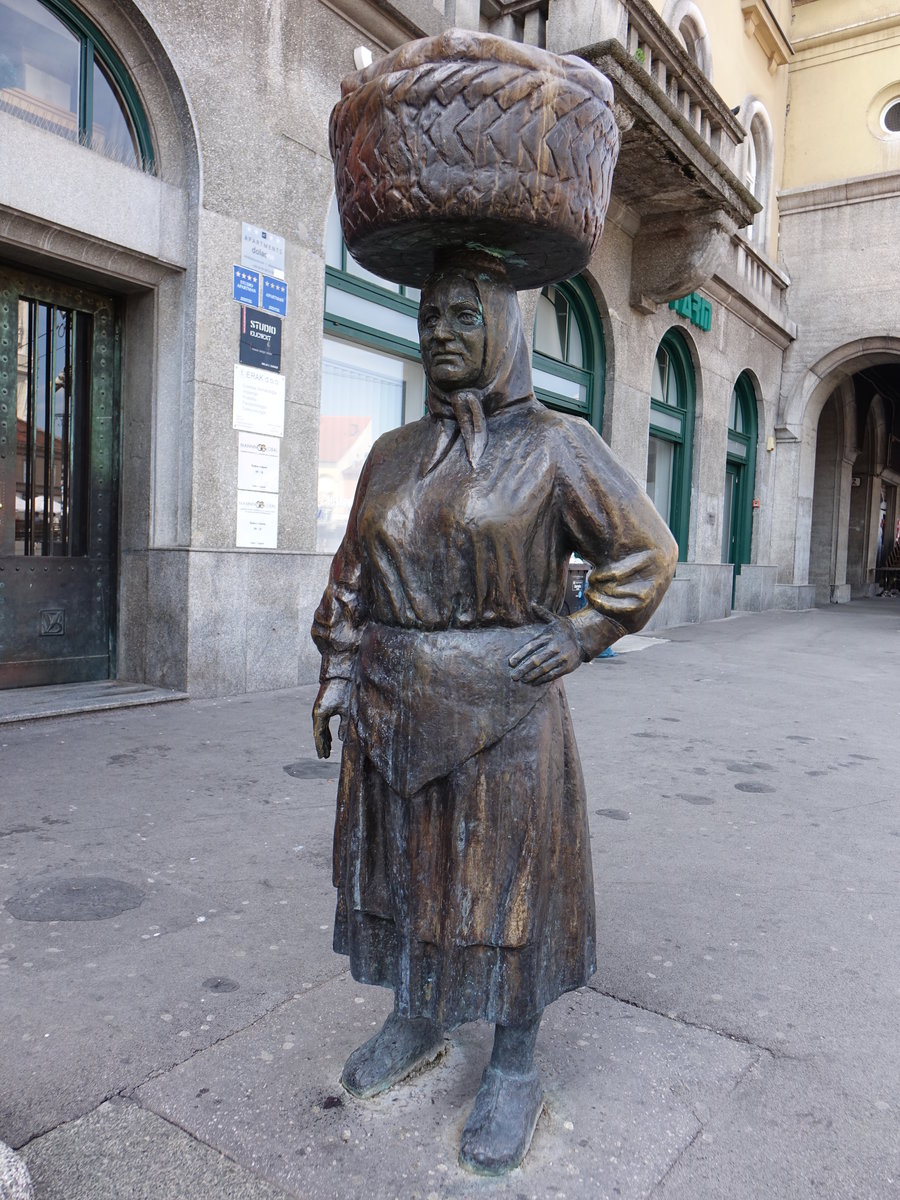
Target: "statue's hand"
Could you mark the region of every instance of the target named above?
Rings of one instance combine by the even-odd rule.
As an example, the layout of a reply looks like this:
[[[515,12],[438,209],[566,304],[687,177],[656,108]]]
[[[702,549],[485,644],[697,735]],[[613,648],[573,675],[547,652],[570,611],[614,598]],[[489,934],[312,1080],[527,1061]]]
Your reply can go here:
[[[332,743],[332,738],[329,723],[331,718],[336,715],[340,717],[338,737],[342,742],[346,734],[349,705],[350,689],[349,681],[342,679],[330,679],[321,684],[312,712],[314,737],[318,758],[330,758]]]
[[[549,682],[574,670],[582,661],[581,648],[569,617],[556,615],[536,604],[533,611],[538,618],[546,623],[546,629],[516,651],[508,660],[514,681],[532,684]]]

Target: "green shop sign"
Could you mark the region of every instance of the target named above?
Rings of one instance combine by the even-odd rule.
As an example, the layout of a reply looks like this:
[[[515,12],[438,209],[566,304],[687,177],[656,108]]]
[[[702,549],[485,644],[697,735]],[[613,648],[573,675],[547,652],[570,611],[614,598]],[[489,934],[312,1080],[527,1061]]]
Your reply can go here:
[[[712,310],[711,303],[696,292],[693,292],[682,298],[670,301],[668,307],[687,319],[693,324],[706,332],[711,328]]]

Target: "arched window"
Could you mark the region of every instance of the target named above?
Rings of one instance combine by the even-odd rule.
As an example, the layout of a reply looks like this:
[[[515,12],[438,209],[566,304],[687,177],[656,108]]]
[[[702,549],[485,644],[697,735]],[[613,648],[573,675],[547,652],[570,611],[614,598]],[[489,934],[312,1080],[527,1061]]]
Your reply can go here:
[[[134,87],[125,68],[97,27],[67,0],[0,0],[0,108],[126,164],[152,172],[154,160],[149,128]]]
[[[694,409],[694,375],[687,346],[677,331],[671,330],[664,337],[656,352],[652,374],[647,479],[647,490],[657,509],[666,521],[678,542],[680,559],[686,559],[688,542],[691,484],[691,467]]]
[[[371,445],[383,432],[423,416],[425,384],[418,342],[417,318],[419,291],[386,281],[365,270],[349,255],[342,238],[336,201],[332,198],[326,233],[325,308],[318,469],[317,551],[334,553],[343,537],[358,478]]]
[[[748,238],[763,249],[766,245],[772,189],[773,155],[773,136],[771,123],[763,105],[752,97],[745,100],[739,111],[739,118],[747,132],[744,144],[744,156],[743,181],[762,206],[761,211],[757,213],[752,224],[745,231]]]
[[[533,355],[533,379],[536,396],[549,407],[583,416],[600,431],[602,424],[603,393],[605,360],[601,325],[593,299],[585,282],[577,279],[543,288],[539,297],[534,324]]]
[[[726,470],[722,540],[722,562],[734,564],[736,577],[740,572],[741,565],[751,561],[752,518],[752,499],[755,476],[755,466],[757,431],[756,396],[751,378],[745,371],[738,378],[733,389],[730,404],[726,459]]]
[[[663,20],[674,30],[690,58],[708,80],[712,81],[712,58],[709,35],[702,13],[693,0],[666,0],[662,14]]]

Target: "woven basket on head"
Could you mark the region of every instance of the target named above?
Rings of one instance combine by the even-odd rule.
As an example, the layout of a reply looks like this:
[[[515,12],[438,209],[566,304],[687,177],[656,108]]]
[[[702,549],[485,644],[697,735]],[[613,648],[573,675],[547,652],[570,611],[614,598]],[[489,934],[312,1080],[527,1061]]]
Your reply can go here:
[[[507,276],[517,288],[539,287],[582,271],[601,236],[618,148],[618,133],[612,110],[612,89],[607,79],[586,62],[492,36],[453,30],[438,37],[412,42],[343,81],[342,98],[331,113],[330,140],[343,233],[349,252],[366,268],[393,281],[418,286],[446,250],[465,247],[482,249],[504,261]]]

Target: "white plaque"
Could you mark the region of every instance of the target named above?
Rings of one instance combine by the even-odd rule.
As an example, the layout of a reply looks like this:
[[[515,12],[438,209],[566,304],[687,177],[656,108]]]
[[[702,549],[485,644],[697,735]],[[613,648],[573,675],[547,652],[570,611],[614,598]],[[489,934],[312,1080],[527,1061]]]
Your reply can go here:
[[[258,435],[241,432],[239,436],[238,479],[237,489],[270,493],[277,493],[279,489],[279,473],[280,443],[278,438],[263,438]]]
[[[237,525],[236,546],[241,547],[275,549],[277,545],[278,499],[277,495],[238,490],[237,499]]]
[[[285,379],[283,375],[267,370],[239,364],[234,364],[234,377],[233,424],[234,428],[271,437],[282,438],[284,431]]]
[[[243,266],[254,268],[281,280],[285,279],[285,239],[281,236],[243,221],[242,226],[242,244],[241,261]]]

